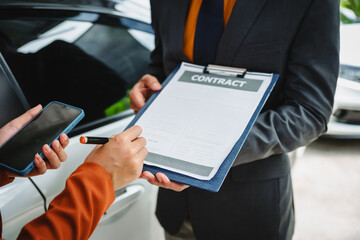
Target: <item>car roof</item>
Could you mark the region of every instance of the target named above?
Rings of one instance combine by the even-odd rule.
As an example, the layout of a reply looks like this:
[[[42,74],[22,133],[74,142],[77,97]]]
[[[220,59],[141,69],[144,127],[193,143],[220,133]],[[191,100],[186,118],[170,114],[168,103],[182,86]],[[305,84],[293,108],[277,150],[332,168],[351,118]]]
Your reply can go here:
[[[93,12],[115,15],[130,18],[147,23],[151,23],[150,12],[150,5],[149,0],[83,0],[66,0],[62,1],[54,0],[2,0],[0,3],[0,8],[4,8],[8,7],[15,8],[23,8],[65,10],[71,10]]]

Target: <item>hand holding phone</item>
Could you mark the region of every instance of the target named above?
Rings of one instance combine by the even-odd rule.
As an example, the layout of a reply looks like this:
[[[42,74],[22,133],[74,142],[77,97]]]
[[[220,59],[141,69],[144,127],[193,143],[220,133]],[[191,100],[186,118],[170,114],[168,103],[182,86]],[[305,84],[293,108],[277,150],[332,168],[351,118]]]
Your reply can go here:
[[[0,131],[0,144],[4,143],[5,139],[10,137],[5,134],[12,134],[16,132],[4,145],[0,146],[0,166],[16,175],[24,176],[25,175],[38,175],[43,173],[48,169],[59,167],[61,161],[66,160],[66,154],[63,149],[68,143],[68,139],[66,135],[61,133],[68,133],[84,116],[83,110],[69,105],[58,102],[51,102],[39,113],[41,106],[37,106],[13,121],[3,127]],[[20,128],[28,119],[32,119],[24,127]],[[45,162],[41,158],[45,157],[49,160]],[[35,153],[41,154],[36,156],[34,160]],[[36,168],[34,169],[35,164]]]
[[[45,173],[49,169],[55,169],[60,167],[61,163],[66,160],[67,156],[64,150],[68,144],[69,140],[66,134],[62,134],[59,139],[59,141],[54,141],[51,149],[46,145],[43,146],[43,151],[47,161],[43,160],[39,154],[36,154],[34,158],[35,168],[28,173],[25,177],[37,176]],[[20,116],[14,119],[1,128],[0,129],[0,146],[4,143],[18,131],[28,122],[42,110],[42,106],[40,104],[35,107],[29,110]],[[3,172],[9,177],[16,177],[17,175],[7,171]]]

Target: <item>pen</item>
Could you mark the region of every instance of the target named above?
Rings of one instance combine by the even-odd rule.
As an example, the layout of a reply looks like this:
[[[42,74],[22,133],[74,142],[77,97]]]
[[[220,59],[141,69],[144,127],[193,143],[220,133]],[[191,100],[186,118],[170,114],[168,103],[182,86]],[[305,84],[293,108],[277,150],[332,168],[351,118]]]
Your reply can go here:
[[[80,138],[80,143],[85,144],[105,144],[111,140],[113,138],[99,137],[82,136]]]

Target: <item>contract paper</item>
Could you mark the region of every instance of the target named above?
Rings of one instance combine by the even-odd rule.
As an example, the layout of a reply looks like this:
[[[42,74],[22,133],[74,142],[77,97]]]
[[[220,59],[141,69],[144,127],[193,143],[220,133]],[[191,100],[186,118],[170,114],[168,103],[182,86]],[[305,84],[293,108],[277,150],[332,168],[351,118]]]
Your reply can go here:
[[[272,74],[255,74],[248,73],[241,79],[230,72],[222,71],[215,73],[203,73],[204,66],[183,63],[173,77],[140,117],[135,124],[141,126],[143,130],[142,136],[147,140],[147,148],[149,153],[144,163],[203,180],[209,180],[215,175],[220,166],[244,131],[270,83],[272,78]]]

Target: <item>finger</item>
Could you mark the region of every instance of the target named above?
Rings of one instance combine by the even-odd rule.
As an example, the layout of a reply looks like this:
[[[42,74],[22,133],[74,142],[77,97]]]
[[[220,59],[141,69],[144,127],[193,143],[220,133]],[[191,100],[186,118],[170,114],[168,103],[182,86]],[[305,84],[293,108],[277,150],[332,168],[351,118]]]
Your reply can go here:
[[[39,113],[42,109],[42,105],[40,104],[38,104],[38,105],[29,110],[28,111],[30,115],[30,118],[34,117],[35,115]]]
[[[36,154],[35,157],[34,162],[37,169],[36,168],[37,172],[36,174],[40,175],[46,173],[47,169],[45,161],[41,158],[39,154]]]
[[[39,154],[36,154],[34,158],[34,160],[35,168],[30,171],[27,175],[20,177],[30,177],[44,174],[47,170],[46,164],[44,160],[41,158]],[[3,172],[8,176],[6,177],[19,177],[19,175],[6,171]]]
[[[150,184],[155,185],[159,187],[166,188],[170,189],[171,185],[171,184],[167,183],[169,184],[164,184],[164,183],[159,181],[157,177],[152,174],[151,172],[145,171],[144,173],[143,171],[142,177],[146,179]],[[158,172],[157,174],[159,174]]]
[[[187,185],[171,181],[171,183],[169,189],[171,189],[175,191],[180,192],[189,187],[189,185]]]
[[[52,147],[60,161],[63,162],[65,162],[67,158],[67,155],[62,146],[61,146],[59,141],[57,140],[56,140],[52,143]]]
[[[130,107],[135,111],[139,111],[145,104],[146,100],[145,96],[142,92],[140,88],[140,84],[138,83],[137,83],[130,92],[129,95],[130,101],[131,99],[131,103]]]
[[[11,120],[11,124],[16,128],[19,129],[25,124],[29,121],[37,114],[41,111],[42,107],[40,104],[35,107],[29,110],[17,118],[12,121]]]
[[[68,136],[64,133],[63,134],[62,133],[60,137],[60,141],[62,148],[63,148],[65,149],[68,145],[69,144],[69,140]]]
[[[143,76],[140,81],[147,87],[151,89],[153,91],[159,91],[162,87],[157,78],[151,75],[147,74]]]
[[[130,107],[134,112],[136,115],[138,113],[140,109],[131,102]]]
[[[138,152],[146,146],[146,139],[143,137],[139,137],[135,139],[132,143],[133,143],[133,147],[135,148],[136,152]]]
[[[165,174],[161,173],[157,173],[156,176],[157,180],[163,185],[163,187],[176,191],[181,191],[190,186],[183,184],[171,181],[168,178]]]
[[[42,149],[43,152],[48,161],[49,167],[47,168],[52,169],[56,169],[60,167],[61,163],[60,159],[58,157],[54,151],[48,146],[50,145],[45,144]]]
[[[131,103],[130,107],[137,113],[145,104],[147,97],[149,97],[149,93],[153,94],[151,93],[154,91],[159,91],[162,87],[157,78],[151,75],[147,74],[142,77],[138,83],[134,85],[133,89],[130,91],[129,96]]]
[[[152,173],[148,171],[144,171],[142,174],[142,178],[146,179],[148,182],[154,185],[155,185],[159,186],[157,185],[158,183],[158,182],[156,178]]]
[[[148,154],[148,149],[144,147],[145,148],[143,148],[139,151],[137,155],[142,162],[146,157]]]
[[[169,187],[170,187],[170,182],[171,182],[165,174],[161,173],[157,173],[155,176],[160,183],[164,184],[164,186]]]
[[[98,151],[99,148],[103,148],[103,147],[107,145],[105,144],[106,145],[99,144],[98,145],[94,145],[96,146],[92,149]]]
[[[140,126],[136,125],[134,126],[133,126],[123,132],[115,137],[116,138],[123,137],[127,140],[133,141],[134,140],[138,137],[139,137],[142,132],[142,130]]]
[[[141,171],[140,178],[144,178],[145,180],[144,172],[142,172]]]
[[[38,105],[39,106],[34,107],[15,119],[11,121],[1,128],[0,129],[1,134],[0,139],[0,146],[5,142],[27,123],[34,116],[41,110],[42,106]]]

